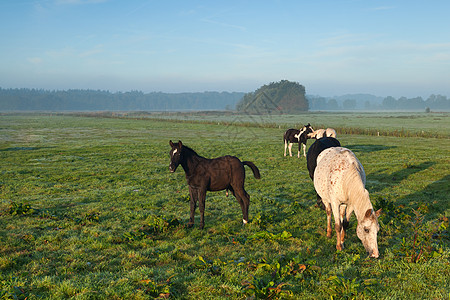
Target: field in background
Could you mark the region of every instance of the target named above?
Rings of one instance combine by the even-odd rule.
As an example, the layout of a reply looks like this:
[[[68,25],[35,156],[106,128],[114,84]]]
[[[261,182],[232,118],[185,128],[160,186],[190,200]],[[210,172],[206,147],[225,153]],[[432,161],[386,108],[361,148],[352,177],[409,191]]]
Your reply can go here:
[[[256,116],[175,114],[183,122],[159,120],[166,115],[146,116],[115,114],[120,118],[20,115],[0,116],[0,152],[2,164],[0,182],[0,298],[144,299],[158,297],[189,299],[303,298],[324,299],[374,298],[385,299],[448,299],[450,287],[450,238],[448,229],[450,212],[448,201],[450,177],[448,152],[450,148],[448,115],[434,114],[401,115],[321,114],[260,117]],[[367,259],[362,245],[356,236],[356,225],[353,217],[343,252],[335,251],[335,237],[326,239],[326,213],[315,206],[315,196],[304,158],[283,157],[282,135],[286,127],[308,123],[340,128],[375,128],[421,130],[439,138],[380,136],[337,133],[342,145],[354,151],[365,168],[368,188],[375,208],[383,208],[384,214],[380,218],[381,230],[378,236],[380,260]],[[189,216],[189,196],[182,169],[173,174],[169,174],[169,139],[182,141],[207,158],[230,154],[252,161],[261,169],[262,180],[255,180],[247,168],[246,188],[251,197],[250,224],[242,226],[242,216],[237,201],[223,192],[209,193],[206,200],[205,229],[190,229],[184,228]]]
[[[95,117],[97,116],[123,118],[145,119],[149,118],[157,120],[176,120],[176,121],[226,125],[251,126],[274,128],[298,128],[309,123],[316,129],[321,128],[332,127],[336,129],[341,133],[371,135],[393,136],[402,137],[427,137],[450,138],[450,112],[432,113],[392,112],[377,112],[369,113],[355,112],[351,113],[339,112],[332,113],[326,112],[312,112],[301,114],[292,115],[284,114],[262,115],[255,115],[243,113],[207,111],[205,112],[154,112],[150,113],[138,112],[99,112],[88,114]]]

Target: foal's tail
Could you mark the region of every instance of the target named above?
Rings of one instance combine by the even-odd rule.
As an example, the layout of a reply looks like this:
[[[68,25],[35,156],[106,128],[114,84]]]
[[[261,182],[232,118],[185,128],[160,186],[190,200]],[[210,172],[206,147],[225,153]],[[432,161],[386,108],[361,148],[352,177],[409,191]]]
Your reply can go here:
[[[249,161],[242,161],[243,165],[247,165],[248,166],[252,169],[254,176],[256,179],[260,179],[261,178],[259,170],[254,163],[253,163]]]

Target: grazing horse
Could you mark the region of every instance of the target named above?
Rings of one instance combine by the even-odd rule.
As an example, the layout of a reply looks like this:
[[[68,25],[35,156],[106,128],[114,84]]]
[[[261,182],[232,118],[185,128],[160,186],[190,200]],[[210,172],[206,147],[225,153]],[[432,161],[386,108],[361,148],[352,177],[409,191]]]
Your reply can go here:
[[[341,147],[332,147],[322,151],[317,158],[317,165],[314,174],[314,185],[316,190],[326,207],[327,217],[327,237],[331,237],[332,233],[331,224],[331,216],[332,212],[335,222],[335,229],[337,236],[337,241],[336,246],[337,250],[342,250],[344,241],[345,233],[343,222],[348,221],[354,210],[358,222],[357,227],[357,236],[362,242],[370,257],[378,258],[377,232],[379,231],[378,216],[380,215],[381,209],[375,212],[371,203],[368,192],[365,188],[365,175],[363,167],[354,154],[348,149]]]
[[[298,155],[298,159],[300,156],[301,145],[303,145],[303,150],[305,158],[306,156],[306,145],[308,137],[308,134],[312,134],[313,130],[310,124],[303,126],[301,130],[294,129],[290,129],[286,130],[283,137],[284,143],[284,156],[286,156],[286,150],[288,147],[289,151],[289,155],[292,156],[292,145],[293,143],[297,143],[299,144]]]
[[[244,224],[248,223],[248,210],[250,203],[250,197],[244,188],[245,172],[244,165],[249,166],[252,170],[255,178],[260,179],[260,174],[259,170],[252,162],[246,161],[241,162],[237,157],[231,156],[225,156],[212,159],[205,158],[199,155],[192,149],[182,144],[182,142],[174,143],[171,140],[169,143],[171,147],[170,155],[171,159],[169,167],[171,173],[175,172],[179,164],[184,168],[186,180],[189,186],[190,200],[190,217],[188,227],[194,226],[194,216],[196,207],[198,202],[200,213],[200,229],[204,228],[204,216],[206,192],[211,191],[230,190],[240,204],[242,211]]]
[[[332,137],[326,137],[316,140],[309,148],[307,154],[307,170],[308,168],[310,178],[314,181],[314,172],[316,168],[317,162],[317,158],[322,151],[328,148],[333,147],[337,147],[341,146],[339,141]],[[323,209],[326,209],[319,195],[317,193],[317,205]]]
[[[331,128],[326,128],[328,129],[318,129],[309,134],[308,133],[308,138],[319,139],[323,137],[331,137],[336,138],[336,133],[335,129]]]

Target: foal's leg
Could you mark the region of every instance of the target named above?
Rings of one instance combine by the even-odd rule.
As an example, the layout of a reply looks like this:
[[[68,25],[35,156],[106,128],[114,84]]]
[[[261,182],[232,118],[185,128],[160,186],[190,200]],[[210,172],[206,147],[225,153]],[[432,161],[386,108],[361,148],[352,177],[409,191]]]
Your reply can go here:
[[[287,141],[286,139],[284,142],[284,156],[286,156],[286,151],[288,146]]]
[[[293,143],[289,142],[289,154],[292,158],[292,147]]]
[[[345,233],[349,226],[349,220],[351,215],[353,211],[352,207],[347,205],[345,213],[345,217],[344,217],[342,225],[343,229],[342,244],[344,241],[344,237]],[[341,215],[342,217],[344,216],[342,215]]]
[[[250,197],[243,187],[241,188],[237,188],[235,192],[233,194],[239,203],[240,204],[243,216],[243,224],[247,224],[248,222],[248,212],[250,201]]]
[[[197,205],[198,193],[197,189],[195,189],[189,186],[190,198],[190,218],[188,224],[188,228],[191,228],[194,224],[194,218],[196,206]]]
[[[306,157],[306,144],[303,144],[303,147],[304,157]]]
[[[342,228],[342,224],[340,220],[340,209],[339,204],[335,203],[337,204],[331,203],[333,215],[335,222],[335,229],[337,237],[336,248],[338,250],[342,250],[341,234]]]
[[[331,219],[332,211],[331,206],[330,204],[325,202],[322,199],[322,202],[325,206],[325,208],[327,216],[327,237],[330,238],[331,238],[332,234],[331,223]]]
[[[199,224],[200,229],[203,229],[204,227],[205,222],[204,221],[205,203],[206,195],[206,188],[199,190],[199,201],[200,219],[200,226]]]
[[[321,208],[321,209],[326,210],[326,208],[324,204],[324,203],[318,193],[317,196],[316,205]]]
[[[340,223],[342,224],[341,229],[341,242],[342,246],[343,246],[345,235],[346,225],[348,225],[348,223],[345,216],[346,212],[347,205],[341,205],[340,208]]]

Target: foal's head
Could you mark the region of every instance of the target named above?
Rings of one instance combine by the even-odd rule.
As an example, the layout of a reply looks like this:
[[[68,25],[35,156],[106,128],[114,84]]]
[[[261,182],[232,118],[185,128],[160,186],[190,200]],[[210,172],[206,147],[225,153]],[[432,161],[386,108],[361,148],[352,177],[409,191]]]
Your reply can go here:
[[[314,130],[313,129],[309,122],[308,124],[303,126],[300,130],[300,134],[299,132],[298,136],[294,136],[300,140],[300,136],[302,135],[306,135],[304,136],[308,137],[308,134],[313,133]]]
[[[365,214],[364,219],[360,221],[357,226],[357,236],[362,242],[364,246],[370,257],[376,258],[380,257],[379,256],[377,241],[377,234],[379,230],[379,225],[377,219],[381,212],[381,210],[375,211],[372,209],[368,209]]]
[[[183,146],[181,141],[179,139],[178,143],[173,143],[170,139],[169,143],[171,147],[170,154],[170,156],[171,160],[169,165],[169,169],[171,173],[175,172],[177,168],[181,161],[181,156],[182,148]]]
[[[314,131],[311,125],[310,124],[309,122],[306,126],[305,124],[301,130],[301,132],[304,132],[306,134],[312,133]]]

